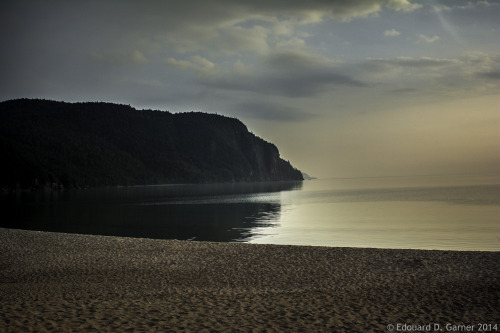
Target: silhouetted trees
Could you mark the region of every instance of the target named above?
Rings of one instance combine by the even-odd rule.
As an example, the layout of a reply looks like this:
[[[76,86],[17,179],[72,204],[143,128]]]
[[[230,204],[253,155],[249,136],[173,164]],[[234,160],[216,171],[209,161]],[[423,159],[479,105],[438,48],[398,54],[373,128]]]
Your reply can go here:
[[[149,110],[138,111],[129,106],[102,102],[68,103],[45,100],[19,99],[0,103],[0,152],[4,171],[0,176],[0,186],[11,188],[18,186],[22,188],[59,185],[71,187],[174,183],[229,182],[283,180],[302,180],[301,173],[279,157],[278,149],[272,144],[250,133],[244,124],[233,118],[198,112],[176,114]]]

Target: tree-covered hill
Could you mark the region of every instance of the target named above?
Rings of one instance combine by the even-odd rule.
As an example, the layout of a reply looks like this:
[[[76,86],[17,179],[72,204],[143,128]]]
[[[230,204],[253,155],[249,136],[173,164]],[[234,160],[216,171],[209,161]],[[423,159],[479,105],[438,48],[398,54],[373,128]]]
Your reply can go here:
[[[242,122],[236,119],[218,115],[197,112],[173,114],[165,111],[137,110],[129,106],[101,102],[69,103],[44,100],[21,99],[0,102],[0,153],[2,157],[2,171],[0,177],[0,185],[5,188],[20,188],[40,187],[55,184],[71,187],[150,184],[296,180],[302,180],[302,174],[281,158],[276,146],[250,133]]]

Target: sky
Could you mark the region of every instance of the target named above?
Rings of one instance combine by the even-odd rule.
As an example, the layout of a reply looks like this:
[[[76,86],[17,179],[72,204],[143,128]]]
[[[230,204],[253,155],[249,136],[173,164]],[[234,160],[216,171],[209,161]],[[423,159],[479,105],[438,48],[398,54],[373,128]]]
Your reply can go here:
[[[174,112],[204,111],[239,118],[255,134],[277,145],[283,158],[310,175],[322,178],[370,177],[445,174],[494,173],[500,169],[500,1],[336,0],[220,0],[144,1],[121,0],[3,0],[0,4],[0,101],[18,98],[40,98],[70,102],[101,101],[127,104],[139,109],[156,109]]]

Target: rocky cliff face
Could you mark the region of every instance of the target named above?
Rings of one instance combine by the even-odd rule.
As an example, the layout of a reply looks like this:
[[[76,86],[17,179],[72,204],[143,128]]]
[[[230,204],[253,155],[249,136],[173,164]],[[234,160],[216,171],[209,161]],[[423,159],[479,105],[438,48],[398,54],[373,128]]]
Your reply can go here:
[[[168,112],[147,110],[138,111],[129,106],[106,103],[70,103],[22,99],[0,103],[0,149],[5,171],[0,177],[0,186],[5,187],[35,187],[47,184],[54,184],[70,187],[147,184],[298,180],[302,180],[302,174],[281,158],[276,146],[250,133],[244,124],[236,119],[207,113],[188,113],[172,114]]]

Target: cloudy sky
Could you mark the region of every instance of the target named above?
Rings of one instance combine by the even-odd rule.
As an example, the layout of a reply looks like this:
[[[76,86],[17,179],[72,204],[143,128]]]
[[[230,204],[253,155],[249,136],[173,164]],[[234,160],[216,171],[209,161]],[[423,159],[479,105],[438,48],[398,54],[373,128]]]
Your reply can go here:
[[[0,100],[26,97],[70,101],[105,101],[129,104],[139,109],[148,108],[180,112],[192,110],[217,113],[239,118],[256,134],[277,145],[283,157],[302,170],[317,177],[356,177],[499,172],[500,168],[500,1],[336,0],[224,0],[218,1],[196,0],[169,1],[95,0],[82,1],[62,0],[3,0],[0,5]]]

